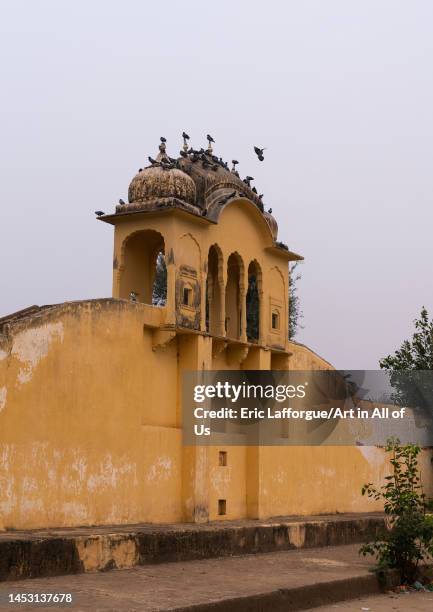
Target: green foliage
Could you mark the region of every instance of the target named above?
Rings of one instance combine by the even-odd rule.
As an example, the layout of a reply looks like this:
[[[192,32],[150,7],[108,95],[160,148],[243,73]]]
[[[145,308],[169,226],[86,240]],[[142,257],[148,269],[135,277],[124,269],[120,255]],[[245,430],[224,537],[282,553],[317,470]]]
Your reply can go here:
[[[433,405],[433,391],[432,378],[426,371],[433,370],[433,322],[429,318],[427,310],[423,306],[419,319],[414,321],[415,332],[411,340],[404,341],[400,348],[394,355],[390,355],[380,360],[379,364],[381,368],[390,372],[390,383],[394,390],[392,399],[400,405],[409,406],[415,409],[421,409],[430,413]]]
[[[423,492],[418,465],[418,456],[421,450],[419,446],[411,444],[401,446],[399,440],[389,439],[385,450],[390,453],[391,474],[385,477],[385,484],[376,489],[371,482],[362,487],[362,495],[366,495],[370,498],[384,501],[384,508],[389,520],[388,529],[381,531],[373,542],[363,545],[359,552],[364,555],[375,555],[378,560],[379,568],[395,568],[400,571],[402,582],[411,584],[416,578],[419,563],[433,553],[433,517],[426,514],[431,504]]]
[[[301,277],[300,273],[295,273],[295,271],[300,262],[297,261],[289,266],[289,339],[293,339],[301,326],[300,321],[303,317],[299,297],[297,293],[297,283]]]
[[[415,329],[416,330],[411,340],[405,340],[398,351],[396,351],[394,355],[390,355],[380,360],[379,364],[382,369],[394,371],[399,370],[433,370],[433,322],[429,318],[427,310],[423,306],[419,319],[414,321]]]

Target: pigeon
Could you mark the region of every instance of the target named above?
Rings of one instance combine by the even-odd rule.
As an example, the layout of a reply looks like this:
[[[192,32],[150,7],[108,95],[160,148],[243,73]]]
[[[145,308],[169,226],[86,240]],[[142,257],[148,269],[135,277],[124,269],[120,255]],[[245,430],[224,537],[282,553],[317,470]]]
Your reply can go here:
[[[129,295],[130,301],[135,302],[137,302],[137,298],[139,294],[137,292],[133,291],[131,291]]]
[[[258,196],[259,200],[262,200],[264,194],[259,194]]]
[[[99,217],[105,214],[105,212],[101,211],[95,211],[95,215],[97,215]]]
[[[182,138],[185,140],[189,140],[190,138],[188,134],[185,133],[187,132],[183,132],[182,134]]]
[[[152,157],[148,156],[148,158],[149,162],[153,165],[159,165],[159,162],[158,162],[154,159]]]
[[[257,156],[260,161],[263,161],[264,159],[263,153],[266,148],[259,149],[261,148],[254,146],[254,150]]]
[[[166,143],[166,138],[164,137],[160,137],[160,141],[163,143]]]
[[[254,187],[253,186],[252,190],[256,195],[258,193],[256,188]]]
[[[119,200],[119,204],[121,205],[125,205],[125,201],[124,200],[120,198]]]
[[[214,143],[215,142],[213,138],[208,133],[206,137],[209,143],[210,145],[210,143]]]
[[[254,181],[254,178],[250,176],[249,176],[245,177],[245,178],[243,182],[247,184],[249,187],[250,185],[250,183],[253,179]]]
[[[272,214],[272,208],[269,208],[268,211],[269,214]]]
[[[138,173],[139,171],[139,173],[143,171],[143,168],[139,168]]]

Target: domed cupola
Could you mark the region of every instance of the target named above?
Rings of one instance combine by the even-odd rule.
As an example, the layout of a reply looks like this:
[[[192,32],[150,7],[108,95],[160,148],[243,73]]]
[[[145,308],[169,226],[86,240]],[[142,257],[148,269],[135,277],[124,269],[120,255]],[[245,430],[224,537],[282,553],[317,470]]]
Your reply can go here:
[[[128,192],[128,204],[121,204],[116,207],[116,212],[128,212],[134,210],[141,210],[175,204],[177,199],[179,204],[196,205],[196,187],[192,178],[178,167],[178,162],[167,155],[165,139],[161,138],[161,143],[159,147],[159,153],[156,159],[149,158],[151,165],[139,171],[131,181]]]
[[[278,236],[278,226],[277,222],[275,218],[271,213],[272,213],[272,209],[269,209],[269,211],[264,211],[263,214],[271,230],[271,231],[274,241],[276,241]]]

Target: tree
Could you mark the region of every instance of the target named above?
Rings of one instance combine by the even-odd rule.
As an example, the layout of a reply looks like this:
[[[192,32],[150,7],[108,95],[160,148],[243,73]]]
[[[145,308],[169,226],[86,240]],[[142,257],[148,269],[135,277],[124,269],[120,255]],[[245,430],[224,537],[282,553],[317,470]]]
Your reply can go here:
[[[390,383],[394,390],[393,398],[398,404],[415,409],[415,415],[431,415],[433,403],[433,390],[432,377],[428,371],[433,369],[433,322],[429,318],[426,308],[422,306],[420,318],[414,321],[415,331],[411,340],[405,340],[399,349],[393,355],[389,355],[379,361],[380,368],[390,372]]]
[[[400,370],[433,370],[433,321],[429,319],[428,313],[425,307],[422,307],[420,318],[414,321],[415,328],[416,330],[411,340],[405,340],[401,346],[394,355],[390,355],[380,360],[379,364],[382,369],[393,371]]]
[[[379,563],[379,569],[397,568],[404,583],[410,584],[417,578],[419,563],[428,560],[433,552],[433,517],[429,514],[432,502],[424,495],[417,459],[422,449],[417,445],[410,444],[402,446],[398,440],[390,438],[385,449],[390,455],[391,473],[385,477],[385,483],[378,488],[371,483],[365,484],[362,488],[362,495],[366,495],[371,499],[384,501],[384,510],[389,520],[389,529],[383,528],[376,535],[374,541],[362,546],[360,552],[364,555],[375,555]]]
[[[289,339],[293,339],[301,326],[300,321],[303,317],[302,310],[301,310],[299,297],[297,293],[297,283],[301,277],[300,273],[295,273],[295,271],[300,262],[297,261],[289,266]]]

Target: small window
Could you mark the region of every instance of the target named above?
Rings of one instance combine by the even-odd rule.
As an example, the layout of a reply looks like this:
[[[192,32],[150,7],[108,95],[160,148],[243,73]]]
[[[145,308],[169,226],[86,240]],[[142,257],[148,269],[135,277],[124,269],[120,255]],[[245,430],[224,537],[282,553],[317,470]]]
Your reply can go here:
[[[272,312],[272,318],[271,322],[272,326],[272,329],[278,330],[280,326],[280,317],[278,312],[277,311],[273,311],[275,312]]]
[[[192,291],[191,287],[184,287],[183,290],[183,299],[182,301],[183,305],[187,306],[191,306],[192,304]]]
[[[226,515],[226,501],[225,499],[222,499],[218,500],[218,515]]]
[[[219,466],[227,466],[227,452],[225,451],[219,451]]]

